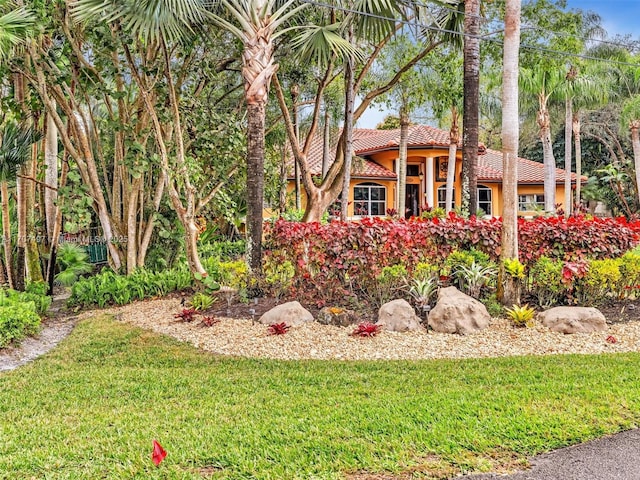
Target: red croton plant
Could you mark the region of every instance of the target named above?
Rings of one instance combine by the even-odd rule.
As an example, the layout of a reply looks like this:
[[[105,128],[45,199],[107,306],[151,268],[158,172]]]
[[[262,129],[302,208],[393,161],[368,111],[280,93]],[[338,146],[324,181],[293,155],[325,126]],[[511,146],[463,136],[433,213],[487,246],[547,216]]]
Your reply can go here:
[[[467,250],[472,247],[489,255],[496,262],[500,255],[501,219],[462,218],[452,213],[445,219],[399,219],[365,218],[358,222],[333,221],[327,224],[292,222],[281,220],[267,226],[264,248],[267,261],[279,264],[290,261],[295,270],[291,293],[303,299],[313,299],[321,303],[344,299],[355,288],[365,288],[373,283],[384,267],[402,264],[410,274],[419,262],[439,264],[454,250]],[[603,219],[582,217],[565,218],[556,217],[540,217],[535,220],[519,220],[519,243],[522,263],[531,264],[542,256],[569,261],[576,261],[582,258],[606,259],[618,257],[639,243],[640,222],[628,222],[624,219]]]

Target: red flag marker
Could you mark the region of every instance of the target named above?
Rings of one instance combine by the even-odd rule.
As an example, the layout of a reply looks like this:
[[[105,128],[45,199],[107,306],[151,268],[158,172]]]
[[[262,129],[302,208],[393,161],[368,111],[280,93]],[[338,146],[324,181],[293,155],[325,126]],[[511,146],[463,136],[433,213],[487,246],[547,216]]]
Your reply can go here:
[[[153,443],[153,448],[152,459],[155,465],[158,466],[166,456],[167,454],[166,452],[160,444],[154,438]]]

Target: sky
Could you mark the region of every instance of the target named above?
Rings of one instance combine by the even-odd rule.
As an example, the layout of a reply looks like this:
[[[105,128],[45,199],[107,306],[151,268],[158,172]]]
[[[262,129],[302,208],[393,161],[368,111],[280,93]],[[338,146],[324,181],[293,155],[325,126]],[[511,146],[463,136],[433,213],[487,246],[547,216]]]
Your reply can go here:
[[[567,9],[578,9],[586,11],[591,11],[599,14],[602,20],[602,25],[608,33],[609,38],[618,34],[622,35],[629,34],[636,39],[640,38],[640,0],[567,0]],[[380,107],[376,106],[372,106],[366,111],[357,124],[357,128],[373,128],[384,119],[388,112],[384,111],[380,111]]]

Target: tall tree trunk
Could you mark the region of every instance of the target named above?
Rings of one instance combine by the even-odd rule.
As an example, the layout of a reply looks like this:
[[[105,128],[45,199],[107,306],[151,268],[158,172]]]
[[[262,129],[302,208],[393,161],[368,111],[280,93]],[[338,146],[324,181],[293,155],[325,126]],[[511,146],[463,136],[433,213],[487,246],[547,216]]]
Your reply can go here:
[[[325,104],[324,119],[323,140],[322,173],[322,177],[323,181],[326,176],[329,169],[330,133],[330,116],[328,107]]]
[[[257,273],[261,272],[262,262],[263,201],[264,189],[264,150],[265,106],[264,102],[256,102],[247,104],[248,113],[247,138],[248,143],[247,148],[248,152],[247,159],[247,219],[246,223],[248,244],[247,251],[249,257],[248,264],[251,270]]]
[[[293,84],[290,91],[292,99],[292,115],[295,133],[295,138],[300,139],[300,130],[298,114],[298,106],[297,102],[299,93],[299,85]],[[295,206],[296,210],[301,210],[301,184],[300,169],[297,161],[294,160],[294,169],[295,191]]]
[[[477,172],[479,133],[479,90],[480,68],[480,0],[465,0],[464,35],[464,85],[463,142],[462,195],[462,207],[473,216],[478,208],[477,195]]]
[[[399,143],[398,176],[398,214],[400,218],[406,218],[406,188],[407,166],[408,128],[409,130],[409,118],[406,107],[403,105],[400,109],[400,138]]]
[[[453,209],[454,201],[453,194],[455,178],[455,171],[457,147],[459,140],[458,113],[456,108],[453,104],[451,108],[452,120],[450,131],[450,138],[447,171],[445,205],[445,209],[447,213]]]
[[[540,138],[543,148],[544,172],[544,196],[545,212],[550,213],[555,212],[556,174],[556,164],[552,146],[550,120],[546,104],[546,95],[543,93],[539,93],[539,109],[537,117],[538,124],[540,128]]]
[[[45,180],[46,185],[54,188],[44,188],[45,220],[49,245],[51,245],[56,213],[57,190],[58,182],[58,132],[54,120],[50,114],[45,114],[46,122],[46,133],[44,146]]]
[[[342,220],[346,221],[348,217],[348,208],[350,188],[353,151],[353,137],[354,105],[355,96],[354,85],[354,60],[351,55],[347,60],[345,68],[345,119],[343,135],[344,143],[344,173],[342,187],[342,193],[341,212]],[[349,37],[351,40],[353,34],[352,25],[350,28]],[[356,206],[354,201],[354,215],[357,214],[355,210]]]
[[[503,218],[501,238],[501,260],[499,268],[498,291],[498,299],[505,305],[520,304],[519,291],[519,285],[520,279],[515,278],[506,272],[504,261],[518,259],[517,198],[518,158],[519,133],[518,110],[518,61],[520,38],[520,15],[521,5],[520,0],[507,0],[505,16],[505,34],[503,58],[502,129],[503,159]]]
[[[634,158],[634,162],[636,181],[636,185],[639,198],[640,198],[640,120],[634,120],[630,122],[629,128],[631,135],[633,151]]]
[[[55,210],[55,216],[51,238],[49,259],[47,265],[46,276],[46,280],[48,284],[48,289],[49,296],[53,294],[54,279],[57,256],[58,242],[60,234],[62,230],[62,210],[64,199],[61,195],[58,200]],[[68,159],[65,157],[63,161],[60,177],[59,184],[62,187],[66,186],[68,170],[69,170]]]
[[[581,186],[582,168],[581,133],[581,125],[579,112],[574,112],[573,117],[572,124],[575,146],[576,170],[576,180],[575,203],[576,207],[581,205]]]
[[[0,199],[2,206],[3,245],[4,249],[4,258],[8,284],[10,288],[15,288],[15,272],[13,263],[14,261],[13,257],[11,223],[9,208],[9,198],[8,183],[5,179],[0,182]]]
[[[26,215],[25,219],[28,235],[26,239],[25,250],[25,268],[27,280],[31,282],[43,282],[44,280],[40,258],[40,254],[36,236],[35,219],[35,212],[36,184],[33,180],[28,179],[25,185],[25,190],[26,196],[25,200],[26,206]],[[38,156],[38,144],[32,145],[32,158],[29,164],[29,177],[35,180]]]
[[[564,214],[565,218],[569,217],[572,211],[571,173],[572,167],[572,121],[573,117],[572,106],[572,100],[570,96],[567,96],[565,103],[565,163],[564,167],[565,171],[564,186]]]

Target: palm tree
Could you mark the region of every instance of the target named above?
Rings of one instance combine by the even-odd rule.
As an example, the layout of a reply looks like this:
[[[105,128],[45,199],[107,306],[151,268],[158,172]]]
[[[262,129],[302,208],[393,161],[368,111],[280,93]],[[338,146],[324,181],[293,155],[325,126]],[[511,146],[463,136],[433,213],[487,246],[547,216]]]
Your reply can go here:
[[[17,284],[13,268],[11,221],[9,213],[9,197],[8,184],[9,180],[15,179],[21,166],[31,158],[31,146],[38,139],[32,128],[26,128],[13,122],[8,122],[0,133],[0,197],[3,233],[4,260],[9,286],[13,289]]]
[[[502,119],[503,167],[503,215],[501,246],[501,259],[499,272],[498,293],[501,302],[505,305],[519,304],[519,298],[517,285],[518,279],[507,273],[505,268],[506,260],[518,260],[517,201],[517,180],[518,176],[517,161],[519,137],[518,86],[518,60],[520,40],[520,22],[521,0],[507,0],[505,16],[505,32],[503,62]]]
[[[566,79],[559,69],[539,69],[534,70],[526,69],[521,69],[519,88],[523,91],[528,104],[533,105],[532,97],[536,98],[537,111],[536,118],[539,129],[539,136],[543,147],[545,212],[555,212],[556,172],[556,162],[553,152],[551,136],[551,124],[548,106],[550,99],[558,90]]]
[[[468,206],[469,214],[474,214],[477,208],[477,171],[479,132],[479,101],[480,57],[480,0],[464,0],[464,45],[463,49],[464,65],[464,97],[463,120],[463,161],[462,184],[462,207]]]

